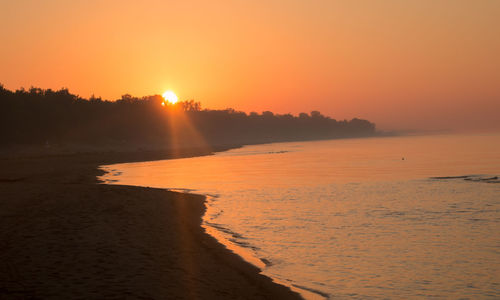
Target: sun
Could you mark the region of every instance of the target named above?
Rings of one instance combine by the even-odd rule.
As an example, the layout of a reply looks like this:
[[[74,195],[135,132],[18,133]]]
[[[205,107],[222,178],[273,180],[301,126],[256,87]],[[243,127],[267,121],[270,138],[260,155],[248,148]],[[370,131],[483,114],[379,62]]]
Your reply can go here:
[[[173,91],[167,90],[169,91],[165,91],[162,96],[163,96],[164,100],[170,104],[174,104],[178,102],[178,97],[176,95]]]

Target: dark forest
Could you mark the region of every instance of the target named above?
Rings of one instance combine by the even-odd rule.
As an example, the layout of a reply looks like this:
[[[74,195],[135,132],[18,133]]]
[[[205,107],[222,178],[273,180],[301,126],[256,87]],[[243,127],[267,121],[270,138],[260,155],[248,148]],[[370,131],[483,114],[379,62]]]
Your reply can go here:
[[[200,103],[192,100],[165,105],[164,100],[160,95],[147,96],[139,98],[127,94],[115,101],[104,100],[93,96],[87,99],[72,94],[66,89],[57,90],[34,88],[11,91],[0,85],[0,145],[6,146],[21,145],[43,146],[86,145],[114,147],[182,147],[204,145],[231,145],[286,141],[291,141],[371,136],[375,134],[375,124],[363,119],[342,120],[338,121],[315,111],[300,114],[296,116],[289,114],[275,114],[269,111],[247,113],[229,109],[220,110],[202,109]]]

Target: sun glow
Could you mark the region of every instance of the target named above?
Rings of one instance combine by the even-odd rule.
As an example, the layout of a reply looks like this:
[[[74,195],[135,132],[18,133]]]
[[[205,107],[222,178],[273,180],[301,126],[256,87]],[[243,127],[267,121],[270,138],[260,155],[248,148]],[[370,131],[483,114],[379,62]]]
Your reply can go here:
[[[169,90],[167,91],[165,91],[162,96],[167,103],[170,104],[176,104],[178,102],[178,98],[174,92]],[[163,102],[162,104],[164,105]]]

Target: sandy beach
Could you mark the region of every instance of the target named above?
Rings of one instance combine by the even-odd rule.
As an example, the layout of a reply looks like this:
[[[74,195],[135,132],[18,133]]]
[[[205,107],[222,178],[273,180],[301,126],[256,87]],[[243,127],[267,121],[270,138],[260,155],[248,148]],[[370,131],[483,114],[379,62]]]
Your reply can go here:
[[[173,153],[161,152],[144,153],[106,153],[54,155],[2,158],[0,162],[0,299],[300,299],[298,295],[286,287],[273,283],[269,278],[259,274],[259,270],[228,250],[202,229],[201,218],[205,210],[204,197],[150,188],[98,184],[96,177],[101,171],[96,168],[101,164],[156,159],[174,157]],[[182,152],[182,156],[210,154],[210,150],[195,149]]]

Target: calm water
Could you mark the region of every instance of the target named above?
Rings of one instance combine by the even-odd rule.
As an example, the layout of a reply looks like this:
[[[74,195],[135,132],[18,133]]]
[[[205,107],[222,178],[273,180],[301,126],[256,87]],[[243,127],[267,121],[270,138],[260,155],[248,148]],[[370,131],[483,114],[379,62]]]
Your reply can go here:
[[[111,172],[102,178],[111,183],[186,190],[211,195],[204,220],[207,231],[221,240],[249,259],[259,258],[263,273],[283,283],[333,298],[406,298],[411,297],[476,298],[500,298],[500,184],[498,180],[431,179],[431,177],[473,175],[472,179],[500,176],[500,135],[466,136],[422,136],[283,143],[249,146],[205,157],[114,165],[102,167]]]

